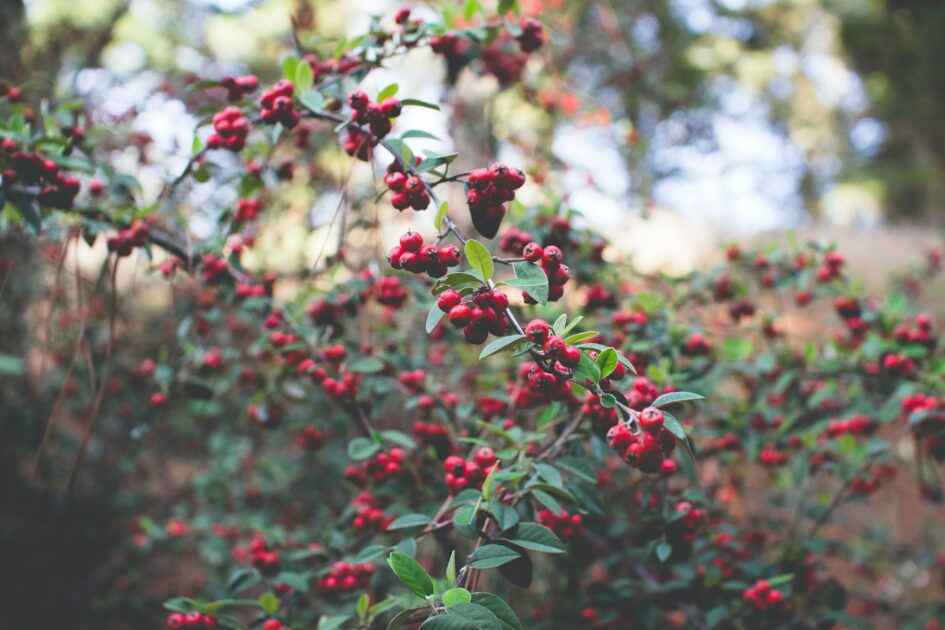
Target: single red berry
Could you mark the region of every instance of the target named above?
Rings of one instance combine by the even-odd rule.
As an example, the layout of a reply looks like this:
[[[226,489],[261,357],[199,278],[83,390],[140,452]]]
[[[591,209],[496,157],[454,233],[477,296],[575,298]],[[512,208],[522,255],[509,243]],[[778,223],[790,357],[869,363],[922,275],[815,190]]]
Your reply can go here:
[[[418,252],[423,244],[423,239],[422,235],[416,232],[409,231],[401,236],[399,241],[401,246],[405,252]]]
[[[460,251],[458,247],[452,244],[443,245],[439,250],[438,259],[441,264],[451,267],[458,265],[460,261]]]
[[[450,309],[448,316],[449,320],[455,327],[463,327],[470,323],[472,319],[472,309],[465,304],[459,304]]]
[[[543,346],[544,352],[551,357],[558,357],[564,350],[567,346],[564,340],[557,335],[548,337]]]
[[[640,412],[639,419],[640,427],[645,431],[649,433],[658,433],[663,426],[664,422],[664,413],[659,409],[655,407],[647,407]]]
[[[535,319],[528,323],[525,328],[525,334],[534,344],[544,344],[550,333],[550,327],[546,321],[539,319]]]
[[[580,349],[574,346],[566,346],[560,351],[559,350],[558,358],[563,365],[569,368],[576,367],[580,361],[581,357]]]
[[[530,242],[522,249],[522,255],[526,261],[536,263],[542,259],[543,251],[540,245],[535,242]]]
[[[563,252],[557,246],[551,245],[552,246],[545,247],[542,253],[542,265],[548,268],[552,269],[556,268],[563,261]]]
[[[458,292],[452,289],[448,289],[439,295],[437,302],[438,308],[444,312],[449,313],[452,308],[460,304],[462,300],[462,298]]]

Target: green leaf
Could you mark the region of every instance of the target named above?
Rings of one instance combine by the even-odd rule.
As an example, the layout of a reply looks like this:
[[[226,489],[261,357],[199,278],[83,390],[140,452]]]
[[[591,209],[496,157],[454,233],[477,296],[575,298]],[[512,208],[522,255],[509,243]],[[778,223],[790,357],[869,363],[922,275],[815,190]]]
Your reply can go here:
[[[548,528],[538,523],[519,523],[514,533],[514,538],[506,539],[524,548],[535,551],[547,553],[564,553],[567,549],[566,545]]]
[[[608,348],[605,345],[596,343],[582,343],[578,344],[580,348],[596,350],[600,353]],[[618,351],[617,354],[618,361],[622,364],[634,374],[637,373],[635,368],[632,364],[622,353]],[[570,341],[567,343],[576,343]]]
[[[406,624],[408,619],[414,614],[422,610],[429,610],[425,608],[410,608],[401,611],[395,615],[387,625],[387,630],[399,630]]]
[[[616,349],[609,347],[601,352],[596,359],[596,363],[600,369],[601,374],[601,378],[605,378],[614,371],[618,363]]]
[[[477,630],[502,630],[502,627],[495,615],[488,608],[472,603],[459,603],[449,608],[446,616],[461,619],[469,623],[471,627]]]
[[[681,440],[686,440],[686,436],[685,431],[680,422],[672,415],[664,411],[664,422],[663,426],[673,434],[677,438]]]
[[[387,86],[378,93],[376,100],[379,103],[390,97],[392,97],[397,93],[399,89],[399,85],[396,83],[392,83]]]
[[[368,610],[370,603],[370,597],[365,593],[359,597],[357,604],[357,614],[360,619],[364,619]]]
[[[668,559],[672,552],[672,546],[665,542],[661,542],[656,548],[656,555],[659,561],[663,563]]]
[[[387,526],[387,530],[394,530],[427,525],[432,520],[427,515],[415,513],[400,516]]]
[[[456,579],[456,555],[455,550],[451,552],[446,571],[446,579],[451,583],[455,583]]]
[[[313,71],[309,63],[303,60],[297,65],[294,83],[295,85],[295,91],[300,94],[310,91],[313,85],[314,77]]]
[[[434,301],[427,315],[425,326],[425,329],[428,334],[432,333],[433,331],[446,314],[446,313],[439,308],[438,304]]]
[[[537,265],[527,262],[520,262],[512,265],[516,277],[505,281],[507,285],[520,288],[527,292],[534,300],[540,304],[546,304],[548,297],[548,278],[544,271]]]
[[[4,354],[0,354],[0,375],[9,376],[17,376],[23,374],[25,371],[25,363],[23,359],[14,355]]]
[[[395,551],[391,553],[388,559],[388,563],[394,572],[403,583],[414,593],[420,597],[423,598],[434,593],[434,589],[432,579],[423,567],[414,559],[404,553]]]
[[[478,0],[466,0],[463,11],[463,14],[466,21],[471,21],[475,15],[480,9],[480,5]]]
[[[435,295],[441,293],[448,288],[453,288],[457,290],[468,285],[478,287],[482,285],[482,280],[477,276],[467,272],[453,272],[438,280],[431,291]]]
[[[259,597],[258,603],[260,608],[270,615],[274,614],[279,609],[279,600],[274,594],[267,592]]]
[[[559,471],[553,466],[546,463],[541,462],[533,464],[541,477],[554,486],[559,487],[563,487],[563,480]]]
[[[433,103],[426,102],[418,99],[409,98],[407,99],[401,99],[401,106],[418,106],[427,108],[435,110],[440,110],[439,106]]]
[[[694,400],[704,400],[704,396],[690,392],[678,391],[664,394],[660,396],[653,402],[651,406],[656,407],[660,407],[679,402]]]
[[[526,335],[515,334],[497,338],[485,346],[479,356],[479,360],[481,360],[507,349],[523,340],[527,339]]]
[[[448,211],[448,201],[443,201],[440,205],[435,216],[434,221],[434,227],[439,231],[444,220],[447,215]]]
[[[488,544],[478,548],[470,557],[468,565],[471,568],[481,569],[494,568],[516,560],[521,554],[503,545],[492,544]]]
[[[380,446],[374,441],[365,437],[356,437],[348,444],[347,451],[348,457],[353,460],[358,461],[368,459],[380,450]]]
[[[473,600],[471,594],[466,588],[453,588],[446,591],[442,597],[444,605],[448,607],[454,606],[458,604],[469,603]]]
[[[794,578],[794,573],[787,573],[785,574],[781,574],[768,579],[767,580],[770,586],[775,587],[781,586],[790,583]]]
[[[574,373],[575,380],[581,385],[585,385],[589,382],[595,385],[599,382],[601,374],[598,365],[583,351],[579,363]]]
[[[413,129],[405,132],[401,135],[401,139],[404,140],[411,138],[420,138],[425,139],[440,140],[439,137],[427,131],[418,129]]]
[[[522,630],[521,624],[515,613],[512,609],[505,601],[495,594],[484,592],[480,592],[472,594],[472,602],[488,609],[496,616],[500,623],[502,630]]]
[[[298,67],[302,61],[298,58],[289,56],[284,60],[282,66],[283,78],[290,81],[295,81]]]
[[[465,255],[470,266],[478,275],[480,279],[484,282],[488,281],[493,275],[494,267],[491,255],[487,248],[475,239],[468,239],[465,245]]]
[[[309,90],[302,93],[299,98],[301,104],[311,111],[314,112],[319,112],[323,110],[325,101],[324,97],[320,92],[313,90]]]
[[[385,366],[383,362],[379,359],[371,357],[360,357],[351,362],[348,366],[348,370],[353,372],[369,374],[376,373],[384,370]]]
[[[602,406],[606,408],[614,408],[617,403],[616,397],[612,394],[606,393],[601,395],[599,399]]]
[[[584,331],[586,332],[576,333],[564,338],[565,342],[569,345],[575,345],[592,338],[597,337],[600,333],[597,331]]]
[[[408,435],[400,431],[394,430],[385,430],[380,432],[380,433],[384,440],[394,443],[405,448],[412,449],[416,448],[416,441]]]
[[[338,630],[350,619],[349,615],[331,615],[329,616],[323,616],[319,618],[317,630]]]
[[[567,324],[567,315],[562,313],[555,321],[552,327],[556,335],[561,336],[565,333],[566,327],[570,327]]]
[[[489,501],[495,482],[495,475],[498,471],[498,466],[496,465],[491,468],[489,473],[483,482],[481,490],[482,494],[482,499],[485,501]]]
[[[36,234],[40,233],[42,226],[42,218],[32,201],[18,195],[11,197],[10,202],[19,214],[30,226]]]

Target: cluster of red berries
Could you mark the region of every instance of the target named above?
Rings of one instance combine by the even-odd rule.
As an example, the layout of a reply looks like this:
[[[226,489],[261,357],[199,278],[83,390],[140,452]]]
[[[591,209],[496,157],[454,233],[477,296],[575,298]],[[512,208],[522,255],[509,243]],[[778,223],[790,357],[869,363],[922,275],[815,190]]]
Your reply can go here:
[[[217,619],[211,615],[205,615],[196,611],[192,611],[185,613],[171,613],[166,620],[166,627],[171,630],[187,628],[215,628],[219,627]]]
[[[259,101],[262,109],[261,116],[262,121],[268,124],[280,123],[287,129],[292,129],[299,123],[300,117],[293,105],[294,86],[289,80],[279,80],[272,89],[263,92]]]
[[[249,546],[250,556],[250,560],[253,566],[263,575],[267,577],[275,576],[279,572],[281,564],[279,553],[270,549],[266,540],[258,536],[252,540]]]
[[[384,181],[386,186],[392,191],[391,202],[394,207],[401,211],[408,208],[412,208],[418,211],[426,209],[430,203],[430,198],[423,181],[419,176],[412,174],[405,174],[402,164],[395,159],[388,166]]]
[[[245,147],[247,137],[251,129],[251,122],[241,111],[238,107],[230,106],[214,114],[212,121],[215,132],[207,138],[207,146],[212,149],[224,148],[237,153]]]
[[[391,266],[395,269],[403,269],[416,274],[425,273],[431,277],[438,278],[446,275],[448,268],[457,266],[460,261],[460,249],[451,243],[438,247],[431,243],[424,244],[422,234],[415,232],[409,231],[400,237],[399,244],[392,247],[389,252],[388,257]]]
[[[646,473],[660,472],[666,457],[672,453],[676,445],[676,438],[664,425],[664,414],[659,408],[647,407],[640,412],[637,420],[641,431],[637,434],[632,433],[628,425],[620,421],[609,429],[607,435],[608,445],[629,465]]]
[[[401,308],[408,297],[408,293],[398,277],[394,276],[387,276],[378,279],[372,288],[372,294],[380,304],[395,309]]]
[[[372,458],[364,462],[361,466],[355,465],[349,465],[344,470],[345,479],[362,486],[370,480],[380,483],[403,473],[402,466],[406,459],[406,454],[402,448],[394,448],[387,452],[379,452]]]
[[[883,356],[880,366],[880,371],[890,376],[897,377],[910,377],[914,375],[916,367],[914,361],[907,355],[903,353],[891,353]]]
[[[63,174],[58,164],[39,153],[28,154],[16,151],[16,142],[6,138],[2,146],[4,153],[12,153],[10,161],[13,167],[2,171],[3,187],[7,190],[15,184],[32,185],[40,185],[36,198],[41,205],[61,209],[71,209],[75,199],[81,188],[81,183],[77,178]]]
[[[352,522],[353,527],[358,531],[362,533],[371,532],[380,532],[385,531],[388,525],[395,520],[395,517],[386,515],[381,507],[380,501],[366,492],[361,492],[353,502],[356,508],[355,515]]]
[[[239,101],[245,96],[255,91],[258,87],[258,78],[254,75],[246,75],[242,76],[228,76],[223,78],[220,85],[228,91],[227,98],[231,102]]]
[[[519,365],[518,380],[522,381],[521,385],[514,383],[509,383],[509,394],[514,400],[515,406],[525,409],[538,407],[553,401],[572,399],[572,389],[570,380],[571,372],[557,362],[553,372],[548,372],[547,368],[541,365],[526,362]],[[545,373],[549,376],[539,376]]]
[[[816,270],[816,277],[819,282],[826,282],[840,276],[842,267],[845,261],[841,254],[834,252],[829,252],[824,255],[823,265]]]
[[[402,106],[399,100],[392,97],[385,100],[381,103],[371,103],[369,98],[365,92],[356,89],[350,92],[347,100],[353,111],[352,118],[359,126],[352,125],[347,128],[347,135],[343,143],[343,147],[346,153],[363,161],[367,161],[370,157],[372,148],[392,130],[392,120],[400,115]],[[370,133],[365,130],[365,126],[369,129]]]
[[[321,385],[327,395],[336,401],[344,403],[353,401],[356,397],[360,388],[361,378],[358,374],[351,372],[344,372],[339,378],[327,377],[322,380]]]
[[[899,324],[894,330],[893,335],[899,343],[921,345],[931,349],[936,345],[936,339],[932,332],[932,321],[930,316],[926,313],[922,313],[915,318],[914,328],[905,323]]]
[[[581,413],[590,420],[595,427],[604,428],[609,428],[619,420],[619,416],[616,408],[612,407],[605,407],[601,404],[599,395],[592,392],[587,392],[581,408]]]
[[[337,561],[332,565],[329,573],[319,578],[317,582],[317,587],[320,591],[331,594],[335,593],[348,592],[367,587],[376,569],[374,565],[368,562],[358,563],[350,563],[342,561]]]
[[[850,489],[851,493],[862,496],[867,496],[876,492],[881,487],[882,482],[894,479],[897,473],[895,466],[887,463],[888,464],[874,464],[870,469],[869,474],[855,476],[850,482]]]
[[[563,251],[555,245],[550,245],[543,248],[535,242],[530,242],[523,248],[521,254],[525,260],[540,265],[548,278],[549,286],[548,301],[556,301],[562,297],[564,290],[564,286],[570,278],[570,268],[563,264]],[[534,304],[535,300],[527,292],[523,291],[523,297],[526,303]]]
[[[743,319],[747,319],[753,316],[756,311],[756,306],[749,300],[743,299],[729,305],[729,314],[733,321],[737,323]]]
[[[423,388],[423,384],[426,377],[425,371],[421,369],[409,371],[409,370],[402,371],[398,376],[398,382],[406,389],[410,392],[415,394],[420,392]]]
[[[317,82],[324,77],[329,75],[346,73],[361,65],[362,61],[356,56],[349,52],[345,52],[340,58],[329,57],[328,59],[321,60],[314,54],[306,54],[303,58],[312,68],[314,76],[314,81]]]
[[[108,251],[115,253],[119,258],[130,255],[135,247],[142,247],[146,245],[150,231],[150,226],[145,220],[134,220],[130,228],[121,230],[117,235],[109,237],[107,240]]]
[[[470,172],[468,179],[467,201],[474,227],[484,237],[491,238],[496,235],[500,224],[506,213],[505,203],[515,198],[515,191],[525,184],[525,174],[518,169],[511,168],[497,161],[488,168],[478,168]]]
[[[763,613],[771,609],[777,608],[785,603],[783,595],[780,591],[771,588],[767,580],[758,580],[755,585],[745,590],[743,594],[743,601],[757,612]]]
[[[694,506],[689,501],[680,501],[675,508],[675,513],[683,515],[672,520],[667,527],[667,537],[674,541],[679,541],[686,544],[690,544],[696,541],[698,531],[705,521],[707,516],[705,510]]]
[[[557,514],[549,510],[541,510],[538,514],[539,522],[553,531],[561,540],[566,542],[581,534],[584,528],[582,515],[577,513],[571,514],[563,507],[560,512]]]
[[[475,453],[473,461],[468,461],[459,456],[451,455],[444,460],[445,482],[451,495],[467,488],[480,488],[483,482],[496,463],[497,459],[491,448],[483,447]]]
[[[825,433],[828,438],[836,438],[848,433],[856,436],[873,434],[878,426],[875,420],[866,416],[858,415],[845,420],[835,419],[829,422]]]
[[[437,305],[440,310],[446,313],[451,324],[457,328],[463,328],[464,337],[468,343],[476,345],[484,343],[490,333],[498,337],[506,334],[509,324],[509,319],[506,313],[509,307],[508,297],[498,290],[482,288],[472,293],[469,300],[465,301],[460,293],[452,289],[445,290],[438,296]]]
[[[454,61],[461,57],[468,46],[468,40],[459,36],[454,33],[446,33],[439,36],[433,37],[430,41],[431,50],[446,57],[448,61]]]
[[[776,444],[770,443],[766,443],[760,452],[758,458],[759,463],[770,468],[774,468],[782,466],[787,463],[787,457],[785,453],[777,448]]]
[[[352,120],[363,126],[368,125],[373,136],[377,139],[385,137],[391,130],[393,125],[392,120],[401,115],[402,105],[399,99],[390,97],[379,103],[372,103],[364,91],[355,88],[348,95],[347,100],[353,111]]]
[[[300,431],[297,437],[296,443],[302,448],[308,451],[312,451],[317,450],[324,445],[325,439],[323,432],[311,426],[307,426]]]
[[[414,431],[420,439],[423,444],[434,447],[438,454],[445,455],[449,454],[452,450],[447,429],[444,425],[420,421],[416,421],[413,426]]]
[[[587,287],[585,294],[585,309],[590,312],[603,308],[612,308],[616,306],[616,300],[610,290],[600,283],[595,283]]]
[[[236,211],[234,217],[235,221],[240,223],[252,221],[256,219],[263,209],[263,203],[261,199],[255,198],[251,199],[241,198],[237,202]]]
[[[689,336],[681,349],[681,353],[685,356],[689,357],[704,356],[711,353],[711,345],[702,333],[694,333]]]
[[[521,18],[519,25],[521,32],[516,38],[522,51],[526,53],[530,53],[540,48],[544,42],[544,35],[542,23],[533,17],[526,16]]]

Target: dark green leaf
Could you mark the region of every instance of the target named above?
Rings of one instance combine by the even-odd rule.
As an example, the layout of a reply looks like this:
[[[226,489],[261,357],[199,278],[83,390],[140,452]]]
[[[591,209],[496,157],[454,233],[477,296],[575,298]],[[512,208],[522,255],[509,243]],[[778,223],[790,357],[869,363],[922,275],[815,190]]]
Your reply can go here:
[[[394,572],[403,583],[414,593],[422,598],[434,593],[434,589],[432,580],[427,572],[418,562],[408,555],[404,553],[395,551],[391,553],[388,559],[388,563]]]

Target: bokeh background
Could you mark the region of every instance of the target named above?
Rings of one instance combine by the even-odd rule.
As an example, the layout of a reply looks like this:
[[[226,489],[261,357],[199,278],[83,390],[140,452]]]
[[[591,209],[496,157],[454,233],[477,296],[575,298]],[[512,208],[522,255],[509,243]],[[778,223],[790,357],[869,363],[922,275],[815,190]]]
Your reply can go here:
[[[426,140],[428,149],[454,149],[462,155],[459,170],[494,160],[545,164],[567,201],[589,224],[605,230],[641,271],[679,274],[713,265],[726,242],[760,243],[786,237],[836,240],[857,274],[878,288],[941,241],[945,210],[945,3],[922,0],[521,0],[525,12],[542,15],[550,43],[528,63],[522,84],[502,91],[495,77],[461,73],[452,83],[439,59],[418,50],[368,77],[374,90],[396,81],[404,95],[436,102],[449,90],[452,104],[438,112],[412,107],[401,124],[425,128],[445,140]],[[185,88],[197,78],[254,72],[266,83],[278,77],[281,59],[292,50],[292,24],[325,37],[325,45],[363,31],[373,14],[389,13],[401,3],[376,0],[0,0],[0,75],[37,92],[85,102],[90,132],[104,138],[133,132],[139,144],[111,146],[111,162],[136,173],[145,189],[153,191],[184,168],[199,123],[198,94]],[[0,327],[1,424],[0,549],[4,598],[22,609],[55,610],[60,627],[119,627],[96,614],[117,614],[126,628],[153,617],[153,604],[180,588],[182,569],[170,558],[146,574],[163,576],[160,583],[142,585],[122,550],[130,517],[187,493],[201,463],[176,462],[173,468],[143,456],[125,470],[92,453],[80,501],[65,501],[55,477],[28,482],[38,427],[24,420],[48,415],[49,394],[13,357],[43,362],[28,346],[48,298],[29,277],[55,271],[38,254],[8,243],[3,248],[25,271],[4,291]],[[286,209],[266,224],[247,263],[288,272],[332,255],[339,227],[333,219],[342,196],[343,159],[327,146],[320,162],[327,173],[338,173],[339,185],[313,190],[304,179],[287,196]],[[211,187],[195,186],[185,201],[192,238],[213,238],[218,210],[234,200]],[[137,287],[138,306],[163,305],[169,298],[126,265],[121,282]],[[83,245],[72,260],[82,269],[98,270],[105,255],[104,244]],[[941,287],[922,298],[940,320],[945,312]],[[142,449],[131,435],[128,440],[94,445],[94,449]],[[353,170],[349,186],[371,181],[371,170]],[[117,576],[126,577],[134,597],[113,588]],[[796,322],[797,329],[816,334],[817,322]],[[389,236],[403,231],[403,224],[390,221]]]

